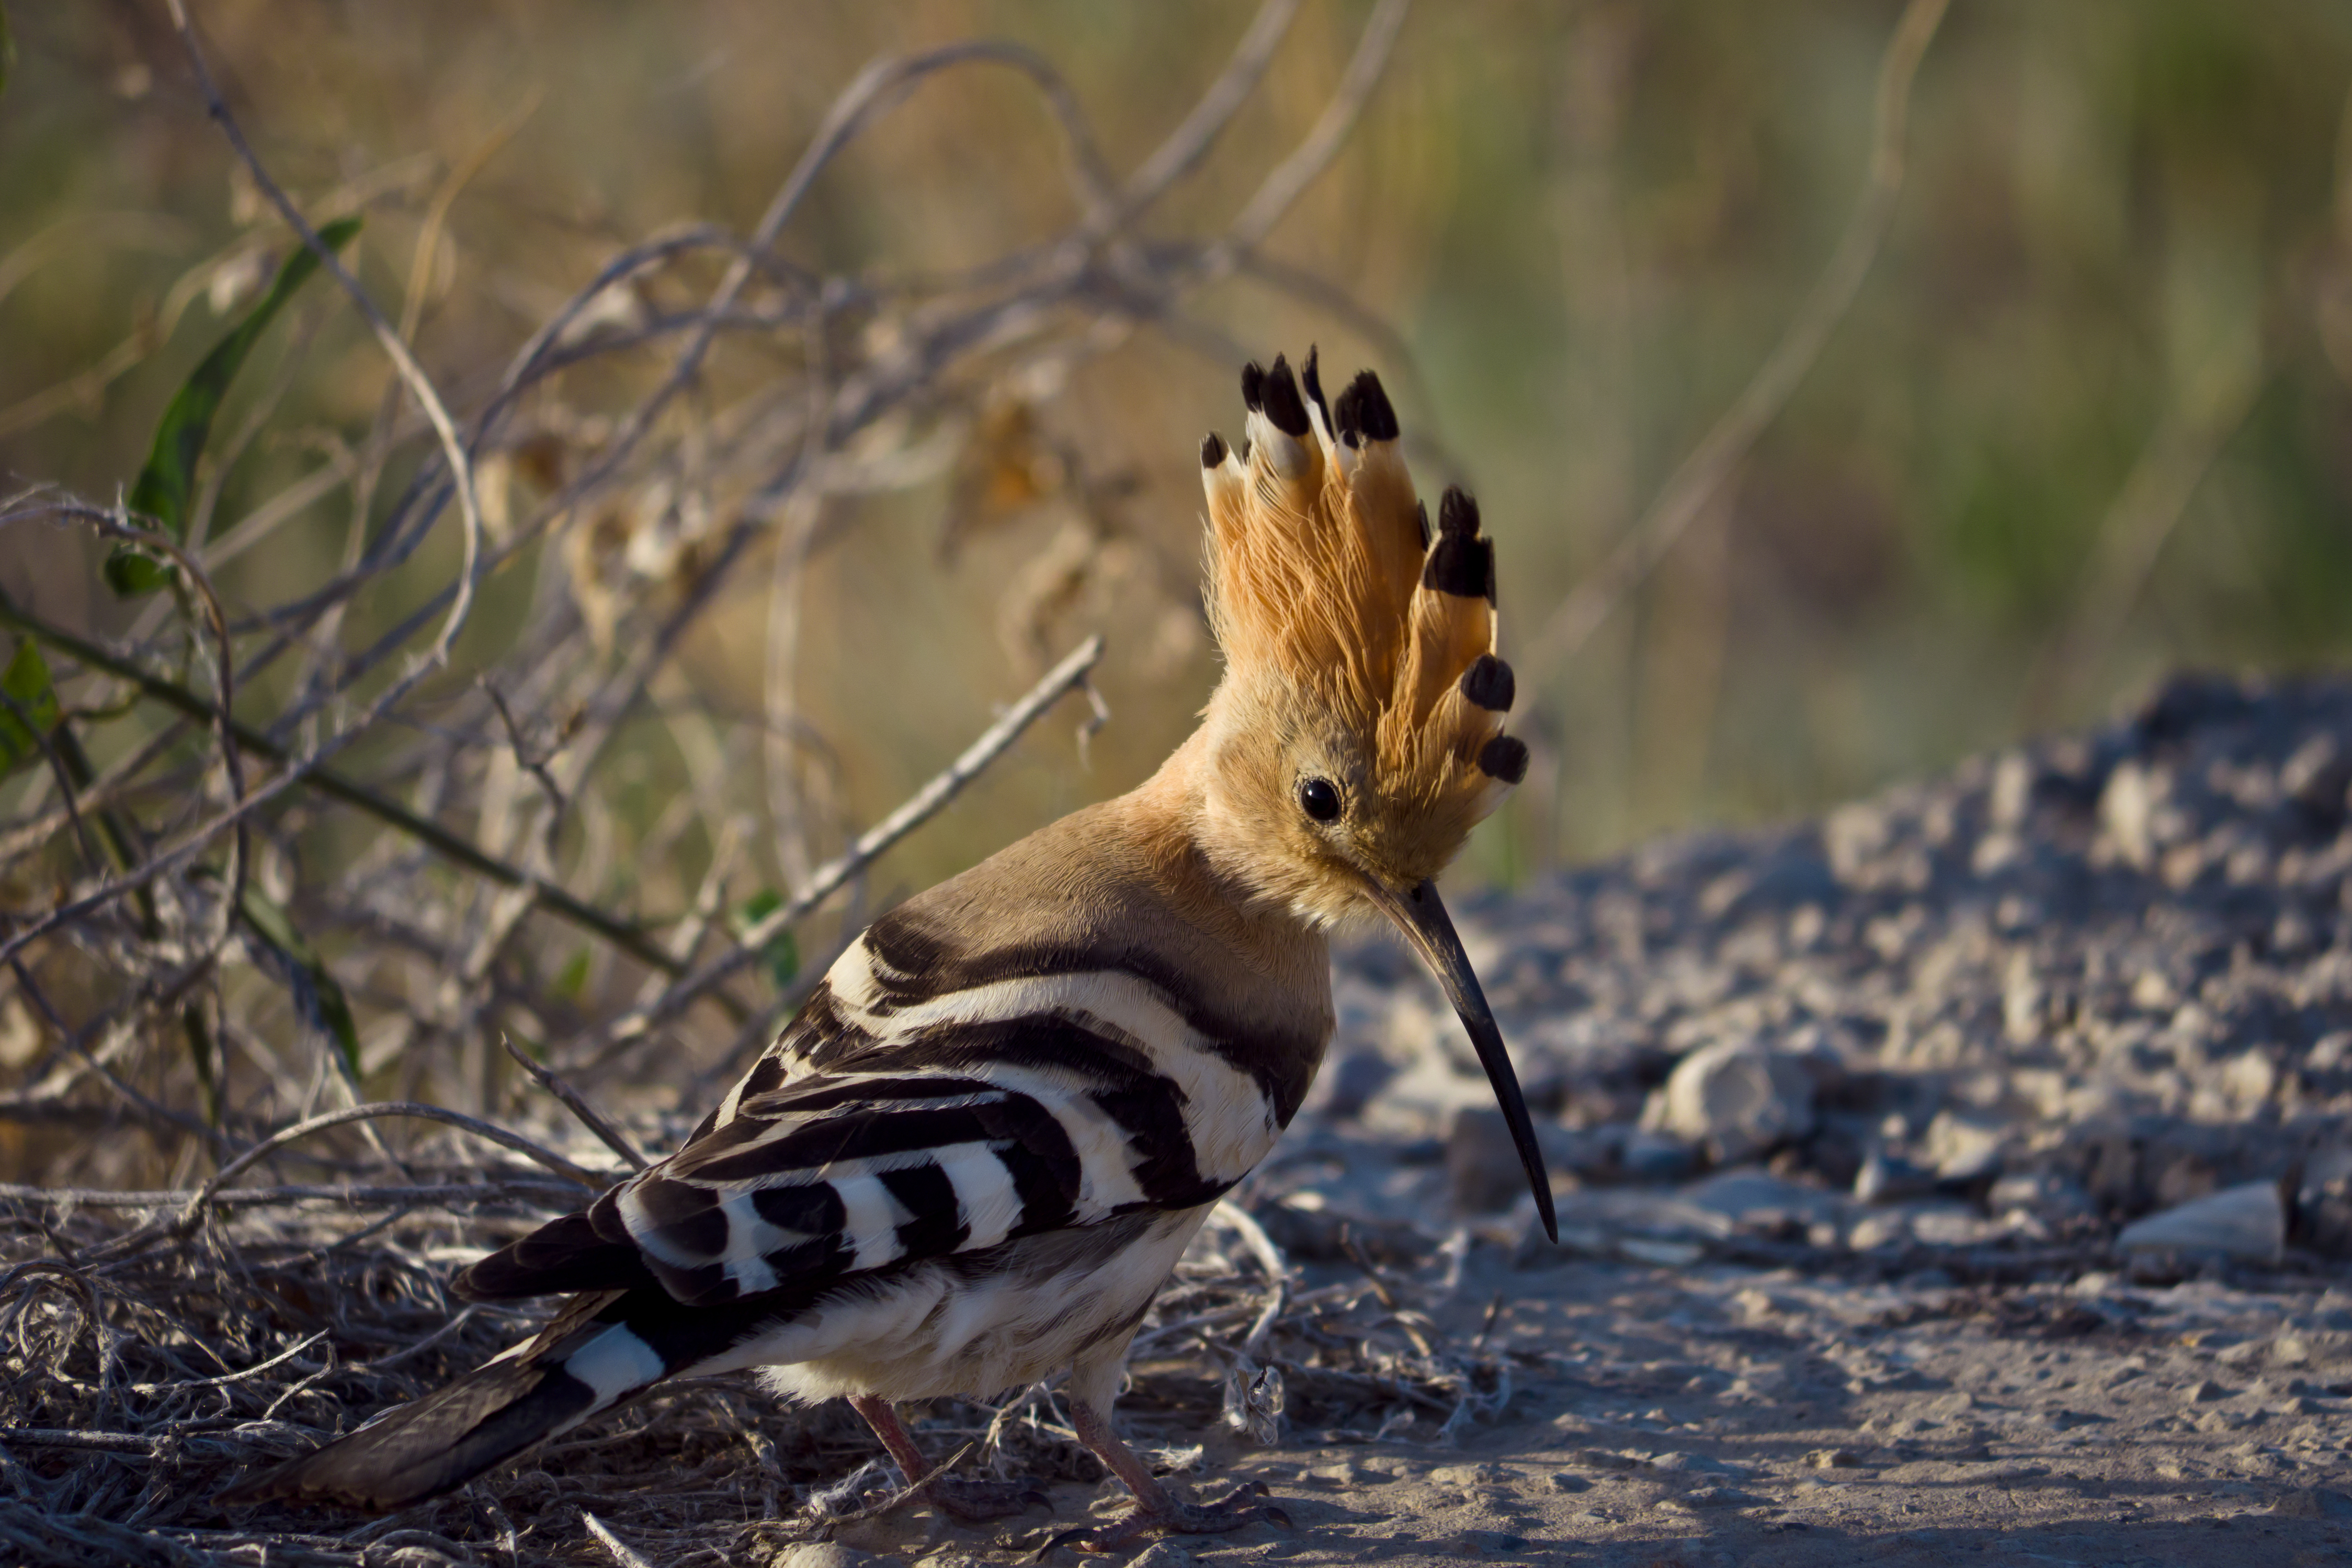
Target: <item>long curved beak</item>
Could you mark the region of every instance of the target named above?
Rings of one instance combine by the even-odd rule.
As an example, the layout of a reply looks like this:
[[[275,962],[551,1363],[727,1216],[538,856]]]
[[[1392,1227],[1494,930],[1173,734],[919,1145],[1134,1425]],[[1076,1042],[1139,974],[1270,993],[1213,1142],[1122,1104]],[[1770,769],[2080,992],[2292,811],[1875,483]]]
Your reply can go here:
[[[1408,892],[1399,892],[1372,876],[1363,878],[1376,904],[1386,913],[1437,978],[1463,1022],[1491,1083],[1531,1187],[1547,1237],[1557,1243],[1558,1230],[1550,1184],[1524,1097],[1486,996],[1433,882],[1424,879]]]

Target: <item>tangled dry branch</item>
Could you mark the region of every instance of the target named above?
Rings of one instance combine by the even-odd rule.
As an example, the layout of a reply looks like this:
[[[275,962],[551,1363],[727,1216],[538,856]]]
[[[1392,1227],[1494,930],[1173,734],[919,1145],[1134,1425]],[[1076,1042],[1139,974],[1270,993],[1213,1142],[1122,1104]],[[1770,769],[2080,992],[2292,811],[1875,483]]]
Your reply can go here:
[[[237,361],[225,342],[174,405],[146,474],[111,506],[39,486],[0,500],[0,526],[79,529],[105,542],[110,586],[145,602],[125,633],[97,636],[41,603],[0,602],[20,651],[0,683],[0,760],[16,765],[0,860],[14,907],[0,915],[1,1028],[34,1043],[0,1116],[39,1184],[0,1187],[0,1539],[15,1562],[331,1563],[726,1560],[754,1538],[808,1534],[870,1500],[838,1482],[870,1449],[845,1415],[780,1412],[730,1379],[683,1385],[566,1440],[513,1481],[376,1522],[229,1520],[208,1500],[230,1474],[462,1371],[513,1339],[520,1319],[446,1297],[448,1266],[579,1198],[681,1131],[679,1115],[646,1096],[648,1042],[678,1042],[706,1085],[766,1038],[814,971],[816,918],[853,919],[866,872],[1073,691],[1092,691],[1099,638],[1069,655],[904,805],[868,829],[730,785],[780,720],[792,754],[823,749],[785,707],[744,719],[668,701],[671,661],[751,560],[772,555],[786,585],[840,532],[832,505],[940,476],[1008,386],[1032,396],[1141,331],[1239,358],[1188,306],[1203,286],[1238,276],[1343,310],[1344,298],[1255,250],[1347,140],[1399,33],[1406,0],[1377,5],[1329,101],[1225,230],[1171,238],[1143,229],[1258,89],[1297,5],[1268,0],[1186,117],[1122,180],[1066,82],[1034,51],[981,41],[877,62],[846,88],[751,232],[698,223],[627,246],[569,295],[501,365],[429,374],[415,346],[419,296],[381,304],[341,249],[370,200],[417,183],[414,170],[307,195],[273,175],[215,83],[195,16],[171,8],[203,101],[299,247],[240,331],[255,336],[313,268],[331,277],[394,373],[371,429],[285,489],[213,526],[222,489],[196,468],[211,408]],[[1507,1377],[1433,1342],[1390,1280],[1292,1294],[1279,1252],[1243,1216],[1234,1255],[1202,1247],[1149,1330],[1138,1405],[1181,1433],[1222,1377],[1236,1425],[1309,1419],[1367,1440],[1486,1406]],[[1068,226],[975,268],[922,279],[803,268],[782,245],[814,184],[862,135],[935,77],[983,67],[1014,72],[1058,127],[1076,214]],[[981,1465],[1075,1477],[1088,1466],[1045,1390],[996,1410],[942,1406],[933,1426],[973,1440]],[[354,518],[340,562],[275,603],[219,587],[219,569],[283,539],[340,495]],[[646,735],[683,756],[693,785],[647,821],[627,819],[609,763]],[[803,840],[776,887],[746,902],[733,853],[763,824]],[[476,608],[500,577],[526,583],[532,606],[501,639],[475,635]],[[446,172],[416,254],[428,262],[450,200],[499,142]],[[642,867],[700,865],[664,906]],[[588,383],[635,395],[592,414]]]

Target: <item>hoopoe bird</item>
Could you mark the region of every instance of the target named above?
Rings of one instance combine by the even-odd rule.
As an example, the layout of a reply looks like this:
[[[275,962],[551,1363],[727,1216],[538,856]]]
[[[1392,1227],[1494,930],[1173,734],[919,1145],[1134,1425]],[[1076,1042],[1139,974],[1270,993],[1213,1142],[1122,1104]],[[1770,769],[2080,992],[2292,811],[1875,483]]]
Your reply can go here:
[[[1384,916],[1427,963],[1460,1016],[1496,1091],[1549,1231],[1552,1199],[1528,1114],[1490,1008],[1432,881],[1527,768],[1526,746],[1502,731],[1515,680],[1496,654],[1493,552],[1470,497],[1449,488],[1433,530],[1407,472],[1391,402],[1369,371],[1326,404],[1314,356],[1244,369],[1246,440],[1201,445],[1209,520],[1209,614],[1225,668],[1193,734],[1138,789],[1067,816],[883,915],[847,947],[777,1040],[675,1153],[463,1271],[456,1292],[478,1302],[570,1296],[543,1331],[453,1384],[243,1483],[229,1500],[320,1500],[387,1510],[433,1497],[671,1378],[753,1368],[786,1400],[848,1399],[913,1488],[929,1469],[895,1409],[910,1399],[989,1396],[1062,1373],[1074,1431],[1134,1495],[1134,1510],[1076,1544],[1104,1550],[1153,1531],[1223,1531],[1266,1512],[1237,1493],[1208,1505],[1178,1499],[1114,1433],[1110,1415],[1132,1335],[1211,1208],[1265,1156],[1302,1103],[1334,1029],[1327,932]],[[937,1475],[924,1490],[966,1521],[1016,1512],[1029,1495],[1019,1487]]]

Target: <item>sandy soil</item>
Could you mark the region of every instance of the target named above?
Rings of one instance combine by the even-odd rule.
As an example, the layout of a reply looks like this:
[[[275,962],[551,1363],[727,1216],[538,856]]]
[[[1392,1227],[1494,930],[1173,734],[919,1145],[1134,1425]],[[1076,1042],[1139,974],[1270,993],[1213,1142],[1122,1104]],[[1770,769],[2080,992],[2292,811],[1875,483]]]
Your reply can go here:
[[[2195,1282],[2143,1289],[2095,1273],[2067,1288],[1995,1292],[1869,1285],[1735,1268],[1674,1268],[1589,1259],[1536,1272],[1513,1271],[1498,1255],[1472,1269],[1440,1326],[1475,1337],[1495,1292],[1507,1297],[1489,1338],[1533,1363],[1502,1420],[1470,1429],[1457,1448],[1407,1442],[1329,1445],[1295,1438],[1264,1448],[1212,1446],[1202,1485],[1261,1479],[1293,1521],[1150,1548],[1154,1568],[1183,1563],[1501,1561],[1602,1565],[1991,1562],[2104,1564],[2339,1563],[2352,1555],[2352,1294],[2270,1294]],[[844,1531],[843,1545],[949,1568],[961,1556],[1003,1561],[1039,1531],[962,1530],[918,1510]],[[1087,1489],[1055,1489],[1061,1523],[1083,1518]]]

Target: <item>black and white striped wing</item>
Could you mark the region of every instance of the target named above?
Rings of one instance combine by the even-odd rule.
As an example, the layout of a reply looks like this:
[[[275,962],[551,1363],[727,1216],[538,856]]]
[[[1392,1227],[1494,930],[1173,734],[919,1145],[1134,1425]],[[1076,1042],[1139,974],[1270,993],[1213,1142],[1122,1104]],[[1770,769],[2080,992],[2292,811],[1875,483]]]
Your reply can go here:
[[[677,1152],[614,1188],[592,1205],[478,1263],[459,1282],[464,1293],[485,1300],[655,1283],[681,1304],[715,1305],[944,1254],[981,1250],[1036,1232],[1096,1223],[1142,1208],[1182,1209],[1212,1201],[1249,1172],[1280,1131],[1275,1094],[1186,1017],[1163,985],[1125,968],[1093,966],[1073,954],[1057,972],[1015,973],[919,994],[880,954],[887,921],[855,944],[770,1051]]]

